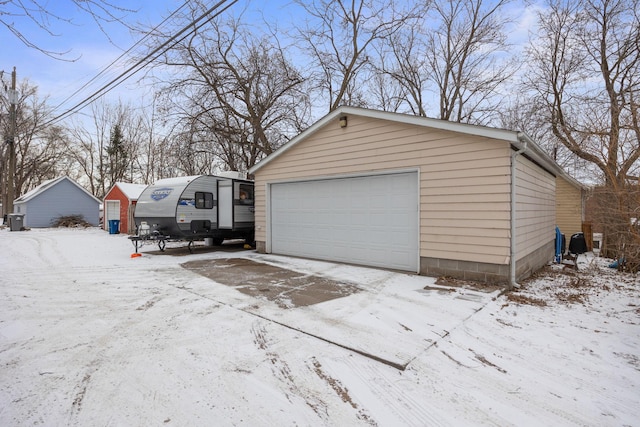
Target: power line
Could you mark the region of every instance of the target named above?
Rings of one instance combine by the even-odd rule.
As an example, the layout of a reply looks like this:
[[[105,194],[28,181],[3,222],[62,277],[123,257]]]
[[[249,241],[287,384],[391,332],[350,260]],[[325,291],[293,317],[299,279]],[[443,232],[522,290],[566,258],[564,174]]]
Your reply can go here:
[[[116,87],[127,79],[135,74],[143,67],[152,61],[178,43],[212,19],[216,17],[238,1],[234,0],[222,10],[210,17],[203,23],[198,26],[194,25],[201,21],[227,1],[223,0],[216,4],[196,19],[185,26],[178,32],[133,65],[89,96],[65,112],[55,117],[42,126],[45,126],[58,121],[64,118],[89,104]],[[168,47],[167,46],[175,40],[175,43]],[[176,39],[184,34],[184,36],[177,40]]]
[[[162,26],[167,22],[189,3],[189,0],[188,0],[175,10],[159,24],[155,26],[133,45],[100,71],[99,73],[88,81],[57,105],[53,110],[54,111],[58,110],[66,103],[76,95],[89,86],[92,82],[96,81],[99,77],[106,73],[110,68],[114,67],[116,63],[122,59],[147,39]]]
[[[229,0],[221,0],[197,18],[189,23],[178,32],[159,46],[154,49],[133,65],[89,96],[84,99],[71,108],[48,121],[44,123],[41,127],[50,125],[76,112],[105,94],[109,92],[135,74],[142,68],[183,40],[188,36],[225,11],[239,0],[233,0],[222,9],[217,11],[214,15],[207,17],[213,12],[224,4]],[[204,22],[198,23],[206,18]]]

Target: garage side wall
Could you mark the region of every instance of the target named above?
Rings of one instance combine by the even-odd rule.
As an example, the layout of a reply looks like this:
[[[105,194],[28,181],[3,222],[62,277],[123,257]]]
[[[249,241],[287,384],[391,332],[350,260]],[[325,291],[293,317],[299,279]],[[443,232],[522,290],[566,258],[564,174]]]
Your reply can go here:
[[[347,128],[340,128],[338,121],[329,124],[256,171],[256,240],[259,250],[266,251],[269,225],[267,191],[269,184],[273,183],[411,169],[419,169],[420,215],[420,243],[421,273],[429,266],[452,272],[489,270],[494,274],[506,274],[508,270],[510,239],[510,148],[508,143],[486,138],[359,116],[349,116]]]
[[[552,175],[525,157],[520,155],[517,159],[516,186],[516,278],[520,279],[528,276],[553,259],[554,253],[556,206],[556,178]]]
[[[582,232],[583,213],[582,190],[572,185],[565,179],[561,177],[556,177],[556,224],[568,240],[572,234]]]

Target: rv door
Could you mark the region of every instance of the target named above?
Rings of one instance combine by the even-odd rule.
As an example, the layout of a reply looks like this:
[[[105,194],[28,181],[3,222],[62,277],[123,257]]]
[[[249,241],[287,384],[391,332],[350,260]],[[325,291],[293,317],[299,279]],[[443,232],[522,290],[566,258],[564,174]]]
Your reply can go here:
[[[218,228],[223,229],[232,229],[233,225],[233,193],[232,180],[227,181],[218,181]]]

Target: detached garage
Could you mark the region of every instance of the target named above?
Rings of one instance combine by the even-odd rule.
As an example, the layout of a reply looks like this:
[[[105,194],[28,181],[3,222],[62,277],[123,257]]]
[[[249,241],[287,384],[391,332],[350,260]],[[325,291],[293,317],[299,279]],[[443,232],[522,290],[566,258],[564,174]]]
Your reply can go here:
[[[255,176],[256,242],[258,252],[288,255],[394,269],[430,275],[444,275],[472,280],[515,283],[553,259],[556,216],[556,179],[560,177],[573,185],[580,186],[523,133],[412,116],[350,107],[339,107],[249,170]]]
[[[65,216],[77,215],[93,226],[97,226],[99,222],[99,213],[100,201],[75,181],[65,176],[46,181],[20,197],[14,201],[14,213],[24,213],[24,226],[29,227],[49,227],[58,219]]]

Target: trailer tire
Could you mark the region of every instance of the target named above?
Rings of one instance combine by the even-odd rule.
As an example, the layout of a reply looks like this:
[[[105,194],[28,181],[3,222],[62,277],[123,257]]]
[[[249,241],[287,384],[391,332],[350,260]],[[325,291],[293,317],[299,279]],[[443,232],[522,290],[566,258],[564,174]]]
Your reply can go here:
[[[212,240],[214,245],[219,246],[223,244],[224,238],[220,237],[214,237]]]

